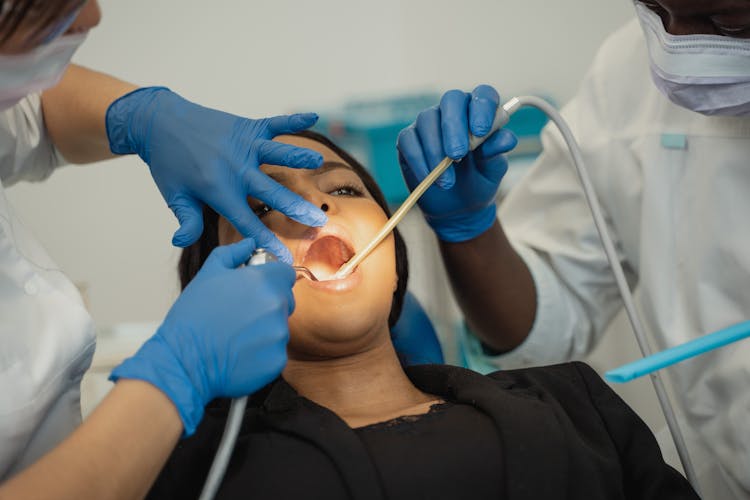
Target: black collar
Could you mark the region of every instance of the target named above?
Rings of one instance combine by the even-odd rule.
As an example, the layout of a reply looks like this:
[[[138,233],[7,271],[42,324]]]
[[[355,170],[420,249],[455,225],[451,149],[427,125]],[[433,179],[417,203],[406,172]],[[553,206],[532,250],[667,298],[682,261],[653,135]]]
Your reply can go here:
[[[505,469],[503,479],[508,499],[553,498],[565,490],[567,471],[566,446],[552,407],[553,401],[546,401],[540,391],[535,391],[533,387],[517,385],[513,379],[499,372],[490,377],[465,369],[446,365],[421,365],[407,368],[406,373],[414,384],[421,390],[452,402],[472,405],[492,418],[497,428],[503,448]],[[279,379],[263,395],[257,415],[265,425],[313,443],[327,454],[339,470],[352,498],[373,500],[385,498],[378,474],[367,451],[354,431],[341,419],[331,411],[301,396],[284,379]],[[559,464],[541,480],[532,464],[540,460],[543,456],[546,463]]]

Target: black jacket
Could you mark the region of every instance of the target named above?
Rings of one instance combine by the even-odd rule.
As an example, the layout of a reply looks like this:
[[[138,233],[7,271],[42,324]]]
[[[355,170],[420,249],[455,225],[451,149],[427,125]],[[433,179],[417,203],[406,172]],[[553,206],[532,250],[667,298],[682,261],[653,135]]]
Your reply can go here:
[[[643,421],[586,365],[578,362],[552,366],[499,372],[486,376],[461,368],[442,365],[426,365],[407,368],[407,374],[419,389],[454,402],[472,405],[492,418],[501,438],[504,470],[497,472],[504,485],[507,500],[552,499],[699,499],[686,480],[664,462],[654,437]],[[330,411],[301,396],[281,378],[251,399],[227,474],[217,498],[260,498],[381,499],[385,496],[376,470],[362,442],[347,424]],[[194,436],[179,443],[148,497],[156,499],[184,499],[198,497],[221,435],[226,417],[226,405],[209,411]]]

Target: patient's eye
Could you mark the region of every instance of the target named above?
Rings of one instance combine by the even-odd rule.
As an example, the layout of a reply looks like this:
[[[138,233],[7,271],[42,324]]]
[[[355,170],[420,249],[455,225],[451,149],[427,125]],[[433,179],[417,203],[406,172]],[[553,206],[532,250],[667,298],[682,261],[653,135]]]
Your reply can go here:
[[[335,196],[358,197],[363,197],[365,196],[363,187],[348,183],[338,185],[328,192],[331,195]],[[274,211],[274,209],[268,205],[261,202],[251,207],[257,217],[262,218],[270,213]]]
[[[271,212],[273,209],[269,206],[265,204],[261,204],[257,206],[252,209],[257,217],[261,218]]]
[[[329,193],[336,196],[346,196],[359,197],[363,196],[362,190],[358,187],[351,185],[341,185]]]

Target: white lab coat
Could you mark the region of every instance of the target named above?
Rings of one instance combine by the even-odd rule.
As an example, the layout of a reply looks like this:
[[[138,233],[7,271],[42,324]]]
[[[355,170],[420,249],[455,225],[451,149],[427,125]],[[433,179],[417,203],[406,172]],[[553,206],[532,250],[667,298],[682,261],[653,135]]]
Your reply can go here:
[[[601,48],[574,99],[564,107],[563,114],[577,137],[628,277],[637,287],[637,303],[657,351],[750,318],[750,118],[708,117],[677,107],[659,92],[650,79],[646,46],[639,23],[634,20],[610,37]],[[542,135],[544,151],[527,176],[518,183],[500,209],[500,221],[532,273],[539,298],[533,330],[521,346],[504,356],[483,358],[475,338],[469,338],[470,361],[490,362],[499,367],[551,363],[588,354],[622,303],[567,150],[557,130],[547,126]],[[698,470],[705,499],[750,498],[750,341],[745,341],[680,364],[669,370],[681,412],[687,423],[688,445]]]
[[[20,180],[43,180],[63,161],[44,130],[39,96],[34,94],[10,109],[0,113],[0,481],[23,469],[57,444],[80,423],[80,381],[91,361],[95,344],[93,325],[76,288],[49,258],[42,247],[13,214],[3,189]]]

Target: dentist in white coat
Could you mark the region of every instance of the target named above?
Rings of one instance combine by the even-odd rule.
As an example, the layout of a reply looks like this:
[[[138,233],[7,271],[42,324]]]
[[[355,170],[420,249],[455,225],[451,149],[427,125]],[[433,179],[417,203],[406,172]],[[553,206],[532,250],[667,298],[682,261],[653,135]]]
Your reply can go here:
[[[316,122],[316,114],[302,114],[253,120],[198,106],[163,87],[140,88],[109,76],[69,64],[72,55],[101,15],[96,0],[5,0],[0,3],[0,499],[82,499],[135,498],[144,496],[180,436],[193,433],[209,400],[222,396],[235,397],[252,393],[278,376],[286,363],[287,321],[294,307],[292,290],[296,275],[289,265],[289,252],[255,217],[245,198],[251,194],[302,223],[322,226],[326,219],[321,210],[276,184],[258,170],[262,162],[314,169],[323,161],[318,153],[272,141],[275,135],[303,130]],[[87,163],[110,158],[118,154],[138,154],[148,165],[157,187],[181,224],[172,241],[179,246],[190,246],[202,232],[202,206],[207,203],[233,223],[247,238],[213,252],[192,284],[184,290],[153,337],[133,356],[111,374],[116,386],[81,426],[78,384],[90,364],[95,344],[93,326],[76,289],[14,215],[3,190],[19,181],[42,181],[64,162]],[[271,249],[282,261],[255,267],[241,267],[258,245]]]
[[[636,302],[657,350],[672,347],[750,318],[750,21],[750,3],[746,0],[648,0],[635,3],[636,18],[605,40],[574,98],[561,110],[580,145],[627,277],[636,288]],[[405,178],[412,188],[442,156],[464,158],[444,185],[431,187],[419,204],[440,242],[440,250],[468,327],[462,343],[470,366],[480,369],[505,368],[582,358],[594,347],[622,303],[568,151],[554,125],[542,132],[543,152],[528,174],[515,186],[497,213],[494,195],[506,168],[491,137],[479,151],[467,155],[468,132],[485,135],[499,98],[493,89],[481,85],[471,94],[452,90],[443,97],[440,107],[422,112],[414,124],[402,132],[398,145]],[[750,499],[750,343],[746,340],[668,368],[683,429],[705,500]]]

